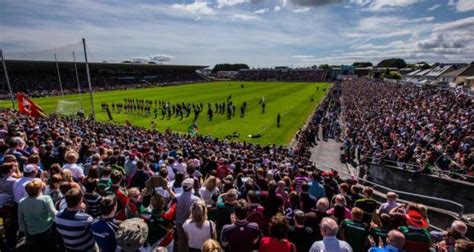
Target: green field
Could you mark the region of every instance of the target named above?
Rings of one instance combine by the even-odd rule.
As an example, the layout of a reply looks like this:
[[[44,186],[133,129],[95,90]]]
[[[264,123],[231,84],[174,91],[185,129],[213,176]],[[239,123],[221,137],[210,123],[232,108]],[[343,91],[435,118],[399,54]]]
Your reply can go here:
[[[200,134],[222,138],[235,132],[240,133],[240,138],[233,138],[237,140],[263,144],[273,144],[284,145],[288,144],[293,136],[306,120],[315,107],[325,96],[323,89],[328,90],[331,84],[327,83],[294,83],[272,82],[242,82],[224,81],[199,84],[193,84],[169,87],[161,87],[100,92],[94,94],[95,110],[97,119],[103,121],[107,120],[107,114],[101,110],[101,103],[109,103],[123,102],[124,98],[135,98],[153,100],[168,100],[172,105],[179,102],[204,103],[204,108],[197,121]],[[151,121],[155,121],[158,130],[163,131],[169,126],[173,131],[186,132],[194,117],[193,112],[187,119],[186,117],[181,121],[177,117],[161,120],[161,110],[157,119],[154,118],[152,109],[152,115],[146,117],[127,114],[120,114],[112,113],[113,118],[116,123],[123,124],[127,119],[132,125],[149,128]],[[55,113],[58,100],[80,101],[88,115],[90,108],[89,94],[61,97],[33,98],[47,113]],[[235,116],[231,119],[227,119],[226,115],[214,113],[213,121],[207,121],[207,103],[225,102],[230,94],[232,96],[232,100],[237,109]],[[247,104],[247,109],[244,118],[240,118],[240,106],[245,100]],[[264,95],[266,105],[265,114],[261,113],[259,101]],[[277,113],[281,113],[281,127],[277,129],[276,122]],[[0,101],[0,107],[11,107],[11,103],[7,101]],[[262,134],[262,138],[249,138],[248,134]],[[244,88],[240,88],[243,83]]]

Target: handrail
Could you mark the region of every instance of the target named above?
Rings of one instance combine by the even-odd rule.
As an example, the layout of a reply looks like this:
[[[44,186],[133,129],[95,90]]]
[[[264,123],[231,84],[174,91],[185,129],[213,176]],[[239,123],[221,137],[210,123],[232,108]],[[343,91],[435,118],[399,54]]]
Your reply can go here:
[[[396,168],[397,167],[400,168],[409,167],[416,168],[416,170],[421,170],[423,169],[421,166],[413,164],[407,163],[402,162],[393,160],[376,158],[370,157],[369,159],[374,161],[377,160],[378,160],[382,162],[393,163],[397,164]],[[436,171],[438,173],[438,177],[440,177],[440,173],[447,175],[452,174],[456,175],[460,177],[468,178],[472,180],[474,180],[474,176],[466,175],[468,174],[463,174],[456,172],[450,171],[446,171],[441,169],[436,165],[435,167],[437,168]],[[451,178],[452,179],[456,180],[460,180],[461,179]],[[437,174],[430,174],[435,176]]]
[[[406,195],[430,200],[442,202],[446,203],[451,204],[459,208],[458,214],[459,218],[463,218],[464,210],[464,205],[454,201],[445,199],[428,196],[414,193],[397,190],[392,189],[378,184],[374,182],[361,178],[357,177],[358,180],[372,185],[385,190],[394,192],[400,195]],[[331,169],[331,166],[315,161],[313,161],[314,164],[325,167]],[[339,171],[336,172],[346,175],[346,176],[353,177],[352,175],[346,172],[337,170]]]

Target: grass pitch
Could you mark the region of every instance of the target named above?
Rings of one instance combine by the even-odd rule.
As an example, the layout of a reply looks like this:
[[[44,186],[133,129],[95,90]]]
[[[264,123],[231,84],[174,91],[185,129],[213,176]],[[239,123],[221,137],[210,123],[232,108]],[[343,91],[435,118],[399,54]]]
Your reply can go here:
[[[94,93],[96,118],[101,121],[108,121],[107,113],[101,110],[101,103],[123,103],[125,98],[135,98],[153,100],[168,100],[172,104],[180,102],[203,103],[204,107],[197,121],[200,134],[222,138],[237,131],[241,136],[232,140],[243,141],[261,144],[268,144],[287,145],[293,136],[306,120],[310,114],[323,98],[331,85],[327,83],[296,83],[274,82],[245,82],[223,81],[209,83],[164,87],[110,91]],[[169,127],[174,131],[187,132],[187,128],[192,124],[194,113],[182,120],[173,116],[171,120],[161,119],[161,110],[159,110],[158,118],[154,120],[153,109],[151,115],[146,117],[129,114],[112,114],[115,123],[124,124],[126,119],[135,126],[150,128],[151,120],[155,122],[159,131],[163,131]],[[55,113],[58,100],[77,101],[81,103],[86,113],[90,112],[90,102],[88,94],[60,97],[49,97],[32,99],[48,113]],[[214,103],[221,103],[226,101],[229,95],[233,96],[232,100],[237,110],[234,117],[229,119],[224,115],[214,113],[213,121],[208,121],[207,114],[207,105],[210,101],[214,110]],[[248,102],[244,118],[240,118],[240,107],[244,101]],[[259,103],[262,97],[265,97],[266,108],[263,115]],[[11,103],[7,101],[0,101],[0,107],[11,107]],[[281,114],[280,129],[276,123],[277,113]],[[248,138],[249,134],[261,134],[261,138]]]

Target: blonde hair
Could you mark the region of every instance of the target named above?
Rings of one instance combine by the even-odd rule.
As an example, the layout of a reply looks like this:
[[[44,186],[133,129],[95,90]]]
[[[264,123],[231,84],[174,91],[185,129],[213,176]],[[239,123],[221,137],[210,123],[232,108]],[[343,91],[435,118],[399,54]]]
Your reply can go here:
[[[131,187],[133,188],[129,188],[127,192],[128,192],[128,197],[131,197],[136,195],[140,193],[140,191],[138,187]]]
[[[200,200],[192,203],[191,208],[191,214],[190,218],[192,221],[190,222],[194,222],[198,228],[202,228],[202,227],[204,223],[207,219],[207,209],[205,204],[204,201]]]
[[[73,151],[68,151],[65,156],[66,161],[69,163],[76,163],[78,159],[78,155],[79,156],[77,152],[72,150]]]
[[[72,182],[73,180],[72,172],[71,171],[67,169],[63,169],[62,174],[64,181]]]
[[[210,185],[212,185],[212,190],[216,188],[217,186],[217,178],[214,176],[210,176],[206,179],[205,184],[206,189],[209,189]]]
[[[203,244],[201,250],[203,252],[221,252],[223,251],[219,243],[216,241],[212,239],[207,239]]]

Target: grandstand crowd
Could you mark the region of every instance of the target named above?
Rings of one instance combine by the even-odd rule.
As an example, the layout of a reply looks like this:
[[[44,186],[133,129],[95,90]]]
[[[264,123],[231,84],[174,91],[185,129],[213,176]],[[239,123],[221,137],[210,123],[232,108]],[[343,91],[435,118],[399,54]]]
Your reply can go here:
[[[397,202],[397,194],[390,192],[386,195],[387,201],[379,206],[373,198],[373,188],[361,185],[355,178],[342,179],[336,171],[321,171],[308,159],[308,147],[317,143],[320,127],[324,137],[343,138],[342,129],[338,122],[340,114],[345,116],[348,137],[343,141],[362,146],[362,152],[367,155],[387,155],[392,147],[398,161],[428,160],[430,150],[442,151],[464,166],[468,156],[466,124],[472,123],[472,105],[466,99],[437,91],[390,85],[378,82],[355,81],[334,85],[305,128],[298,132],[295,148],[266,146],[167,132],[160,132],[75,118],[32,118],[11,110],[0,110],[0,214],[5,232],[1,233],[1,251],[14,251],[19,239],[24,236],[24,244],[17,250],[36,251],[203,251],[208,252],[231,251],[289,252],[306,251],[414,251],[472,251],[474,244],[466,237],[467,225],[457,220],[443,232],[430,232],[427,208],[420,204],[402,204]],[[409,147],[413,147],[413,155],[408,158]],[[427,108],[427,102],[438,105]]]
[[[134,72],[114,71],[102,71],[98,70],[91,73],[91,82],[94,92],[102,91],[164,86],[201,82],[203,80],[199,75],[192,71],[182,71],[178,70],[174,71],[158,72],[160,73],[138,71]],[[52,71],[37,71],[21,72],[9,71],[9,79],[13,92],[25,92],[31,97],[38,97],[57,96],[61,95],[61,90],[57,73],[58,72]],[[64,94],[70,94],[79,93],[77,79],[74,70],[66,69],[60,72],[61,78],[61,82]],[[80,72],[78,76],[81,90],[81,94],[89,91],[87,80],[87,76]],[[0,83],[1,99],[8,99],[9,90],[5,79],[1,78]],[[2,77],[4,73],[0,73]]]
[[[344,147],[349,159],[354,159],[359,154],[361,160],[368,157],[386,160],[414,164],[422,168],[424,172],[430,173],[439,170],[459,174],[474,175],[474,154],[472,150],[474,145],[473,129],[474,115],[474,105],[471,97],[464,94],[436,88],[392,84],[381,81],[358,79],[360,80],[342,82],[342,91],[341,98],[344,109],[345,132]]]
[[[287,68],[281,69],[275,68],[277,69],[244,69],[239,71],[234,77],[235,80],[246,81],[274,81],[297,82],[322,82],[326,80],[327,74],[326,70],[316,69],[291,69]]]

